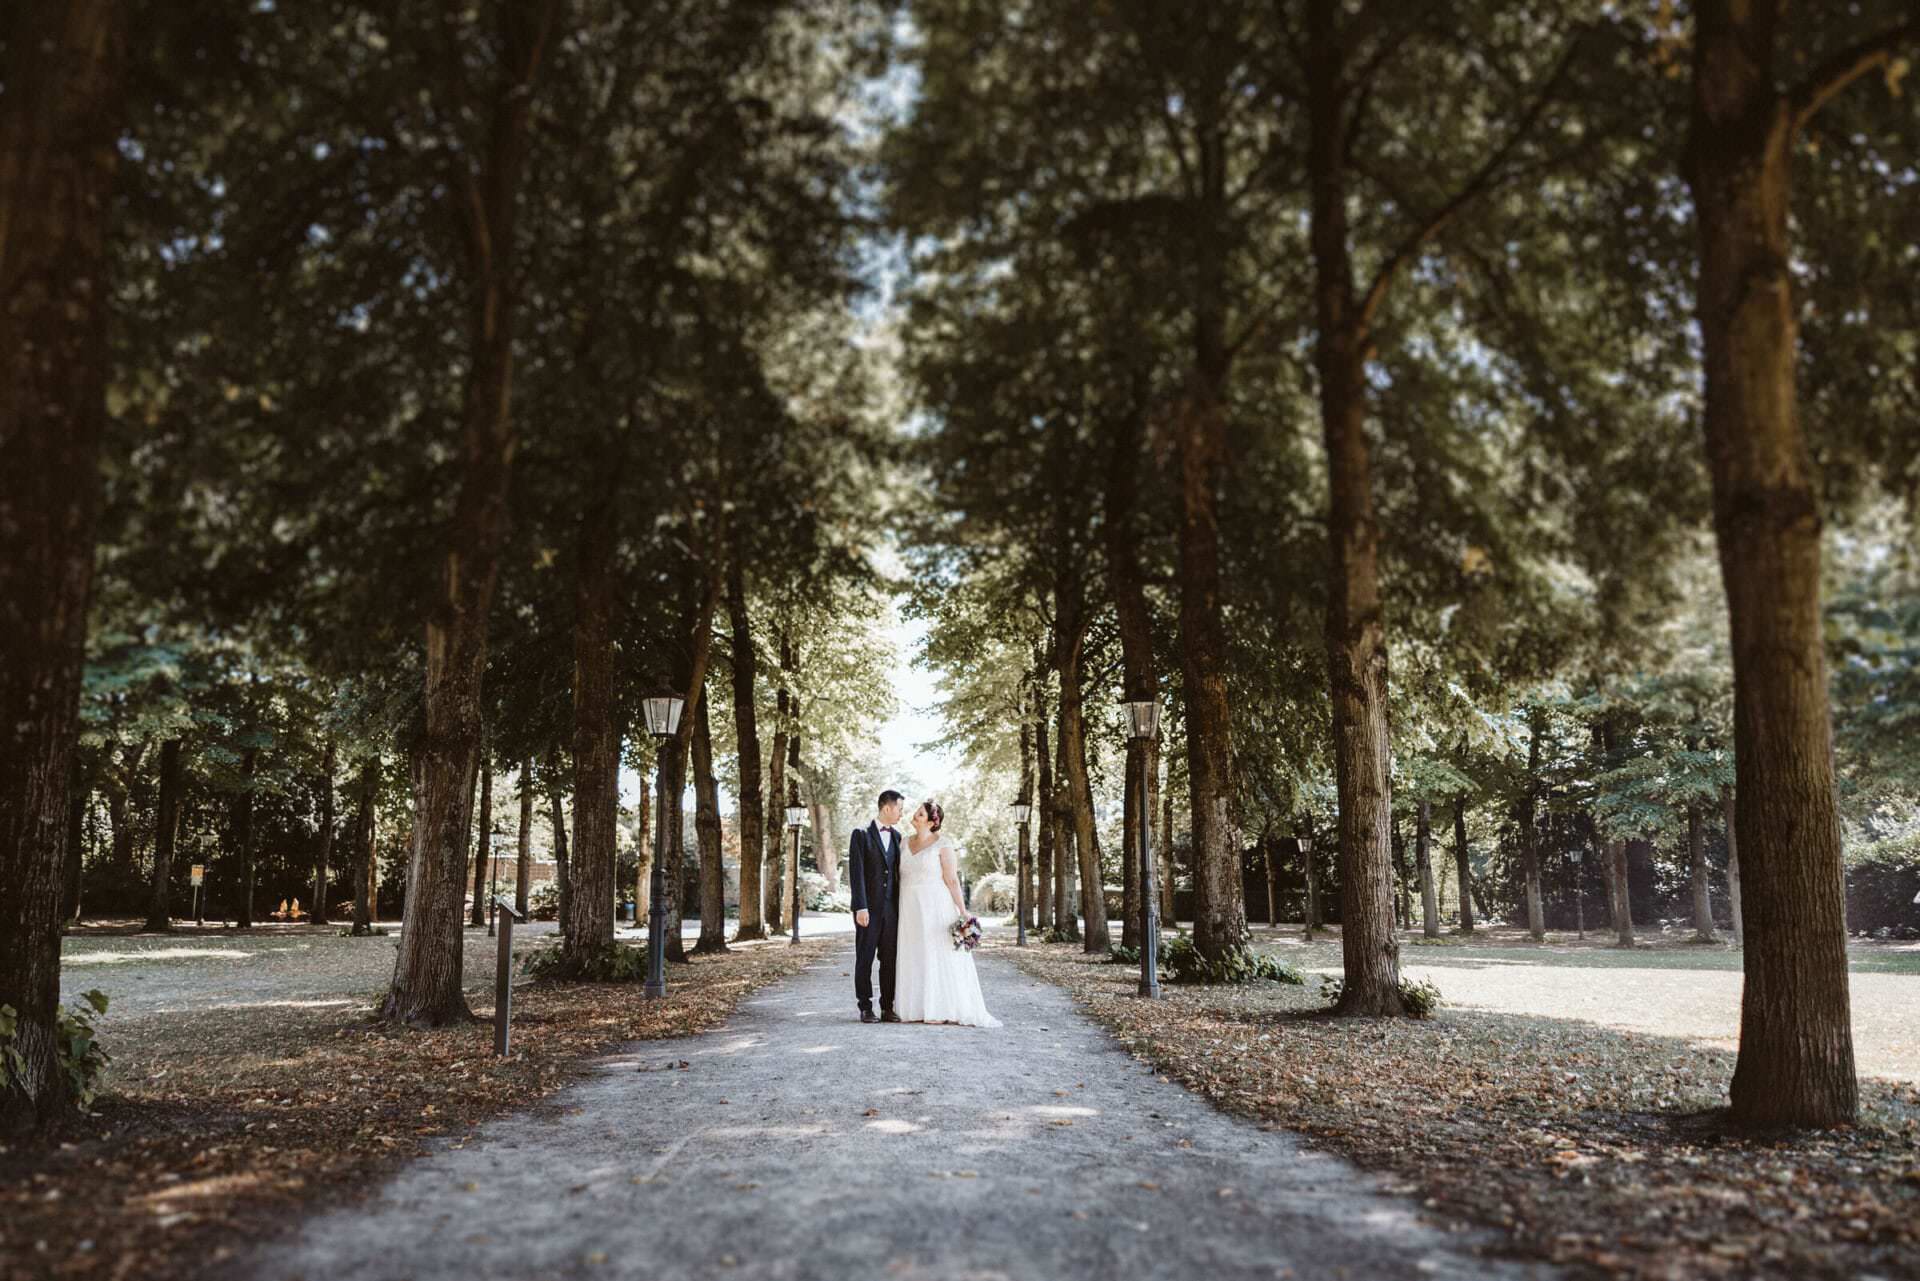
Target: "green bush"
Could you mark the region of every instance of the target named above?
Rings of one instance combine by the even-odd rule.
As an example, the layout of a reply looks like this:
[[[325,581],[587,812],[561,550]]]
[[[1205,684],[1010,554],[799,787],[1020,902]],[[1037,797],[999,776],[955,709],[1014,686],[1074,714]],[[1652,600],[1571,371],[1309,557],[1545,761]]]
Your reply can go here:
[[[1211,962],[1199,951],[1190,935],[1179,934],[1165,942],[1159,958],[1159,967],[1168,981],[1184,984],[1238,984],[1264,980],[1296,985],[1303,985],[1305,980],[1300,971],[1271,956],[1256,951],[1244,942],[1217,962]]]
[[[529,893],[528,914],[532,920],[557,920],[559,911],[559,890],[556,882],[549,881],[533,887]]]
[[[1399,985],[1400,994],[1408,1014],[1416,1018],[1428,1018],[1443,1002],[1442,996],[1436,985],[1427,980],[1411,981],[1403,979]],[[1322,979],[1322,995],[1326,998],[1329,1009],[1338,1004],[1343,991],[1343,980],[1335,978]]]
[[[563,981],[606,982],[642,982],[646,977],[647,957],[644,949],[614,943],[583,958],[570,958],[563,946],[550,946],[523,954],[522,972],[530,977]]]
[[[1851,848],[1846,856],[1846,902],[1848,930],[1858,934],[1878,934],[1884,931],[1886,937],[1920,937],[1920,907],[1913,900],[1920,891],[1920,833],[1910,833]]]
[[[1141,956],[1138,948],[1119,945],[1112,945],[1109,952],[1108,963],[1138,966],[1141,962]]]
[[[83,993],[83,1004],[60,1007],[56,1015],[55,1041],[61,1067],[66,1076],[71,1099],[80,1108],[89,1106],[97,1094],[101,1078],[111,1057],[99,1043],[93,1020],[107,1010],[110,998],[98,989]],[[7,1085],[24,1077],[25,1063],[16,1043],[18,1033],[18,1012],[12,1005],[0,1005],[0,1086]]]

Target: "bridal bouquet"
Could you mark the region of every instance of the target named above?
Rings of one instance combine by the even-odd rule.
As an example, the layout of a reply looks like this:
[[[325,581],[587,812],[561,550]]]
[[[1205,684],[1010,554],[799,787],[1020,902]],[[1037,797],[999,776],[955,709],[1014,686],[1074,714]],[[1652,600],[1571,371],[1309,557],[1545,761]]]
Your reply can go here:
[[[977,917],[970,915],[955,920],[950,929],[953,946],[956,950],[972,951],[982,937],[982,928]]]

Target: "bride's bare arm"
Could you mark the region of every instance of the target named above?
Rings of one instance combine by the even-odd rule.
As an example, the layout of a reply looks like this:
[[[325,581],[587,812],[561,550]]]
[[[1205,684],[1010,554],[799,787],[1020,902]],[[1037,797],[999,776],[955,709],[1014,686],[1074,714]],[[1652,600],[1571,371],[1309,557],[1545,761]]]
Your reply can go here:
[[[952,897],[958,913],[963,917],[968,914],[959,881],[952,851],[950,847],[944,844],[939,849],[941,876]]]

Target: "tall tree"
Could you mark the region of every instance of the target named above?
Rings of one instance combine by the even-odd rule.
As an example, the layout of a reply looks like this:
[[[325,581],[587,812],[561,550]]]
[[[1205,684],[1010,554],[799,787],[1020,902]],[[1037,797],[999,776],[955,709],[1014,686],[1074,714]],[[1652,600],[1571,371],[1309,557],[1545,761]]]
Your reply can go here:
[[[694,701],[694,728],[691,746],[696,802],[695,830],[698,849],[701,927],[694,951],[700,953],[726,951],[725,888],[722,847],[722,829],[714,764],[710,700],[703,694]]]
[[[151,902],[144,928],[149,931],[166,931],[171,929],[170,893],[173,861],[178,833],[184,781],[183,768],[184,740],[174,736],[163,743],[160,762],[159,792],[155,830]]]
[[[18,1066],[0,1092],[0,1129],[26,1128],[55,1114],[65,1099],[65,1081],[54,1041],[59,991],[60,888],[68,824],[67,805],[93,565],[108,357],[107,225],[122,111],[130,12],[115,0],[78,0],[74,3],[28,5],[9,18],[0,100],[0,313],[0,1002],[16,1010]]]
[[[467,67],[475,40],[460,9],[447,9],[442,64],[449,68],[450,117],[458,122],[485,114],[487,135],[479,146],[463,150],[451,198],[464,211],[469,273],[468,356],[458,490],[440,580],[426,625],[426,768],[417,882],[411,887],[385,1017],[414,1026],[435,1026],[472,1017],[461,988],[460,950],[464,889],[464,842],[470,799],[464,787],[479,746],[482,680],[486,665],[489,616],[507,524],[511,466],[516,436],[511,406],[516,290],[516,220],[536,90],[563,5],[558,0],[495,3],[498,59],[486,102],[471,102]]]
[[[334,837],[336,796],[334,774],[337,761],[337,743],[334,735],[329,734],[324,749],[321,772],[321,803],[315,869],[315,879],[310,911],[311,922],[316,925],[328,923],[328,895],[329,865]]]
[[[1788,0],[1703,0],[1693,7],[1692,107],[1685,169],[1699,245],[1697,317],[1703,351],[1706,452],[1713,485],[1714,519],[1731,622],[1735,694],[1736,813],[1746,907],[1755,928],[1745,949],[1740,1047],[1730,1094],[1735,1120],[1758,1125],[1837,1125],[1853,1122],[1859,1108],[1849,1001],[1841,842],[1834,790],[1831,717],[1823,635],[1821,518],[1810,455],[1796,409],[1796,324],[1789,230],[1795,145],[1810,119],[1854,80],[1890,63],[1897,49],[1920,42],[1920,21],[1910,9],[1861,42],[1835,49],[1789,86],[1781,82]]]
[[[748,611],[744,574],[737,549],[728,568],[727,597],[730,624],[734,723],[737,752],[740,869],[739,892],[739,921],[734,941],[766,938],[762,880],[765,830],[761,750],[758,736],[756,699],[757,653],[751,618]]]

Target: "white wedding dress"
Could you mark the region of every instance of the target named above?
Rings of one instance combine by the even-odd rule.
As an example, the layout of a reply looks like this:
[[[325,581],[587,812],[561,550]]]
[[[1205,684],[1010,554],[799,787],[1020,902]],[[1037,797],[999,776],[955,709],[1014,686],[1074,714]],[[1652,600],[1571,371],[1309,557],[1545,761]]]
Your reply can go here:
[[[950,929],[958,915],[941,871],[954,868],[954,849],[942,835],[916,855],[908,842],[900,847],[900,904],[897,942],[895,1011],[904,1022],[948,1023],[991,1028],[1001,1024],[987,1011],[971,952],[953,946]]]

